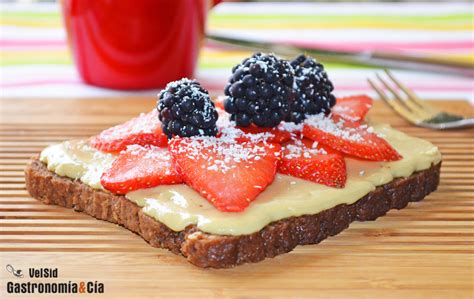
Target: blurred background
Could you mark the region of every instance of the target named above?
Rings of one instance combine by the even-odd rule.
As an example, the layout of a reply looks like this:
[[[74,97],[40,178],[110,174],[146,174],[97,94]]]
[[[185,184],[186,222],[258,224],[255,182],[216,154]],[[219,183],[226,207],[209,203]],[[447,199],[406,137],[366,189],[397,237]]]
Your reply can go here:
[[[331,2],[311,1],[307,2],[225,1],[210,10],[207,22],[207,33],[241,39],[298,44],[321,49],[362,53],[377,51],[443,59],[473,64],[473,47],[474,7],[472,2],[446,2],[436,1],[427,3],[374,1],[346,2]],[[86,98],[134,95],[156,96],[158,88],[127,91],[97,87],[85,84],[74,65],[68,46],[59,3],[55,1],[1,1],[0,38],[0,79],[1,97],[42,98]],[[230,45],[226,45],[209,40],[205,40],[199,54],[195,77],[214,94],[221,94],[231,72],[231,68],[253,52]],[[422,97],[432,99],[467,99],[474,102],[474,82],[472,77],[408,70],[397,70],[396,74]],[[374,74],[378,67],[322,60],[335,87],[335,95],[340,96],[349,94],[372,93],[366,79]]]

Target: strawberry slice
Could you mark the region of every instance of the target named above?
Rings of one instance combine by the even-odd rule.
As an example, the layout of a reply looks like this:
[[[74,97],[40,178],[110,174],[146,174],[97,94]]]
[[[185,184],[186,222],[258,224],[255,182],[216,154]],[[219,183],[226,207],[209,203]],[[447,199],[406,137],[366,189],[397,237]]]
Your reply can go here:
[[[277,127],[278,128],[264,128],[258,127],[254,125],[250,125],[249,127],[236,127],[239,129],[243,131],[244,133],[249,134],[258,134],[267,133],[269,134],[267,140],[269,142],[279,143],[283,143],[291,139],[291,133],[288,131],[281,130]],[[250,139],[251,138],[244,136],[238,138],[239,141],[249,141]]]
[[[310,116],[305,122],[303,133],[304,136],[343,153],[355,157],[375,161],[394,161],[403,158],[389,143],[374,133],[372,128],[365,125],[361,125],[351,122],[342,120],[336,121],[321,114]]]
[[[224,101],[226,97],[222,96],[218,96],[220,97],[215,98],[214,103],[216,108],[217,108],[221,109],[225,111],[224,106]]]
[[[161,185],[177,184],[182,182],[181,178],[172,165],[171,157],[167,149],[148,145],[149,146],[131,145],[124,152],[123,150],[107,171],[102,174],[101,179],[101,183],[104,188],[116,194],[124,194],[138,189],[149,188]]]
[[[136,144],[141,145],[151,145],[163,147],[167,145],[167,136],[162,132],[161,123],[158,118],[158,113],[155,108],[154,110],[146,114],[141,114],[137,117],[130,120],[124,123],[107,129],[103,131],[98,135],[92,138],[91,145],[97,149],[105,152],[116,153],[126,149],[128,145]]]
[[[276,171],[281,148],[280,144],[264,143],[253,143],[247,142],[239,143],[229,138],[197,137],[190,138],[174,138],[170,140],[169,148],[174,162],[185,183],[197,191],[219,210],[225,212],[237,212],[242,211],[273,181]]]
[[[352,96],[340,98],[337,99],[336,104],[331,110],[333,114],[344,119],[354,122],[359,122],[363,120],[370,109],[372,107],[373,101],[371,98],[365,95],[355,95],[357,96]]]
[[[302,140],[295,140],[283,146],[282,153],[282,158],[279,165],[278,172],[284,174],[332,187],[343,188],[347,178],[345,161],[343,156],[339,153],[329,148],[324,147],[311,140],[305,138]]]
[[[295,124],[291,122],[282,122],[278,127],[274,128],[264,128],[258,127],[254,125],[250,125],[249,127],[236,127],[244,132],[244,133],[248,134],[259,135],[264,134],[269,137],[265,139],[269,142],[278,143],[282,144],[290,140],[294,136],[300,136],[301,134],[302,126]],[[248,141],[252,139],[245,135],[238,138],[239,141]]]

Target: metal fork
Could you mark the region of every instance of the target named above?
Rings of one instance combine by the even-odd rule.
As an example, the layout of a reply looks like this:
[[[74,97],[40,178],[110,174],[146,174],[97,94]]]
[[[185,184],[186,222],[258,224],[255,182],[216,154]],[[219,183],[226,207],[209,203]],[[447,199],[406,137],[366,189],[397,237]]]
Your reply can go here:
[[[418,126],[439,130],[448,129],[474,127],[474,118],[465,118],[461,116],[442,111],[428,104],[417,97],[415,93],[406,87],[398,80],[394,76],[389,70],[384,70],[387,75],[393,82],[406,96],[401,95],[401,92],[397,92],[391,85],[378,74],[375,74],[381,83],[393,96],[393,98],[388,97],[381,87],[377,86],[372,80],[368,79],[368,82],[384,102],[388,104],[391,108],[401,116],[410,122]]]

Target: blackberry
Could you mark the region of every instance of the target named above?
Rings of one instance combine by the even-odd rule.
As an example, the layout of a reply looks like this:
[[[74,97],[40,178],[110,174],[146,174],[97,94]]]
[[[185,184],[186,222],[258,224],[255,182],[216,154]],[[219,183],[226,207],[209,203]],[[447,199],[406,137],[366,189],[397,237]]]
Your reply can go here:
[[[216,122],[218,118],[218,114],[213,103],[210,98],[207,90],[202,87],[197,81],[184,78],[178,81],[170,82],[165,89],[160,92],[157,106],[159,118],[162,123],[163,132],[170,138],[174,135],[185,137],[195,136],[199,135],[214,136],[217,134]]]
[[[231,114],[230,119],[236,122],[238,126],[246,127],[253,123],[259,127],[275,127],[286,118],[289,112],[289,107],[293,97],[292,89],[294,77],[292,68],[289,62],[278,58],[272,54],[255,53],[254,55],[242,61],[242,63],[234,67],[232,71],[232,75],[225,89],[226,98],[224,102],[224,107],[227,112]]]
[[[290,107],[290,112],[286,119],[288,121],[299,123],[303,121],[307,115],[317,114],[321,113],[329,114],[336,101],[336,99],[332,92],[334,88],[326,73],[322,64],[311,58],[304,55],[300,55],[290,62],[295,72],[295,85],[294,83],[295,98]]]

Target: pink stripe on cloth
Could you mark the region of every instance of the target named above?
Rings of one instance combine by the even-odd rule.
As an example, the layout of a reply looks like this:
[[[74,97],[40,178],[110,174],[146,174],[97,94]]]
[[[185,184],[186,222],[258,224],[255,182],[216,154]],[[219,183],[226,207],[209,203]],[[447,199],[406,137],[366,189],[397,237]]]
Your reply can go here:
[[[405,84],[407,87],[416,92],[418,91],[423,92],[437,91],[442,92],[474,92],[474,88],[470,86],[441,86],[432,84],[428,85],[415,85]],[[340,84],[334,83],[336,92],[340,90],[344,91],[345,90],[373,90],[369,85],[350,85]]]
[[[37,86],[46,85],[67,84],[85,84],[79,79],[50,79],[46,80],[39,80],[23,81],[7,83],[0,83],[0,87],[5,88],[11,88],[27,86],[32,86],[39,85]]]
[[[67,46],[67,44],[65,40],[18,40],[0,39],[0,46],[3,47],[35,47],[42,46],[40,47],[47,46]]]
[[[288,40],[282,41],[299,46],[329,50],[346,51],[352,52],[372,50],[399,51],[407,51],[442,52],[446,54],[450,52],[472,52],[473,41],[461,41],[429,42],[418,43],[388,42],[337,43],[329,42],[319,42],[295,40]],[[66,48],[68,43],[64,40],[16,40],[0,39],[0,48],[11,48],[15,49],[44,47],[51,48]],[[205,47],[210,50],[217,50],[219,51],[233,49],[233,46],[221,45],[211,42],[205,44]]]

